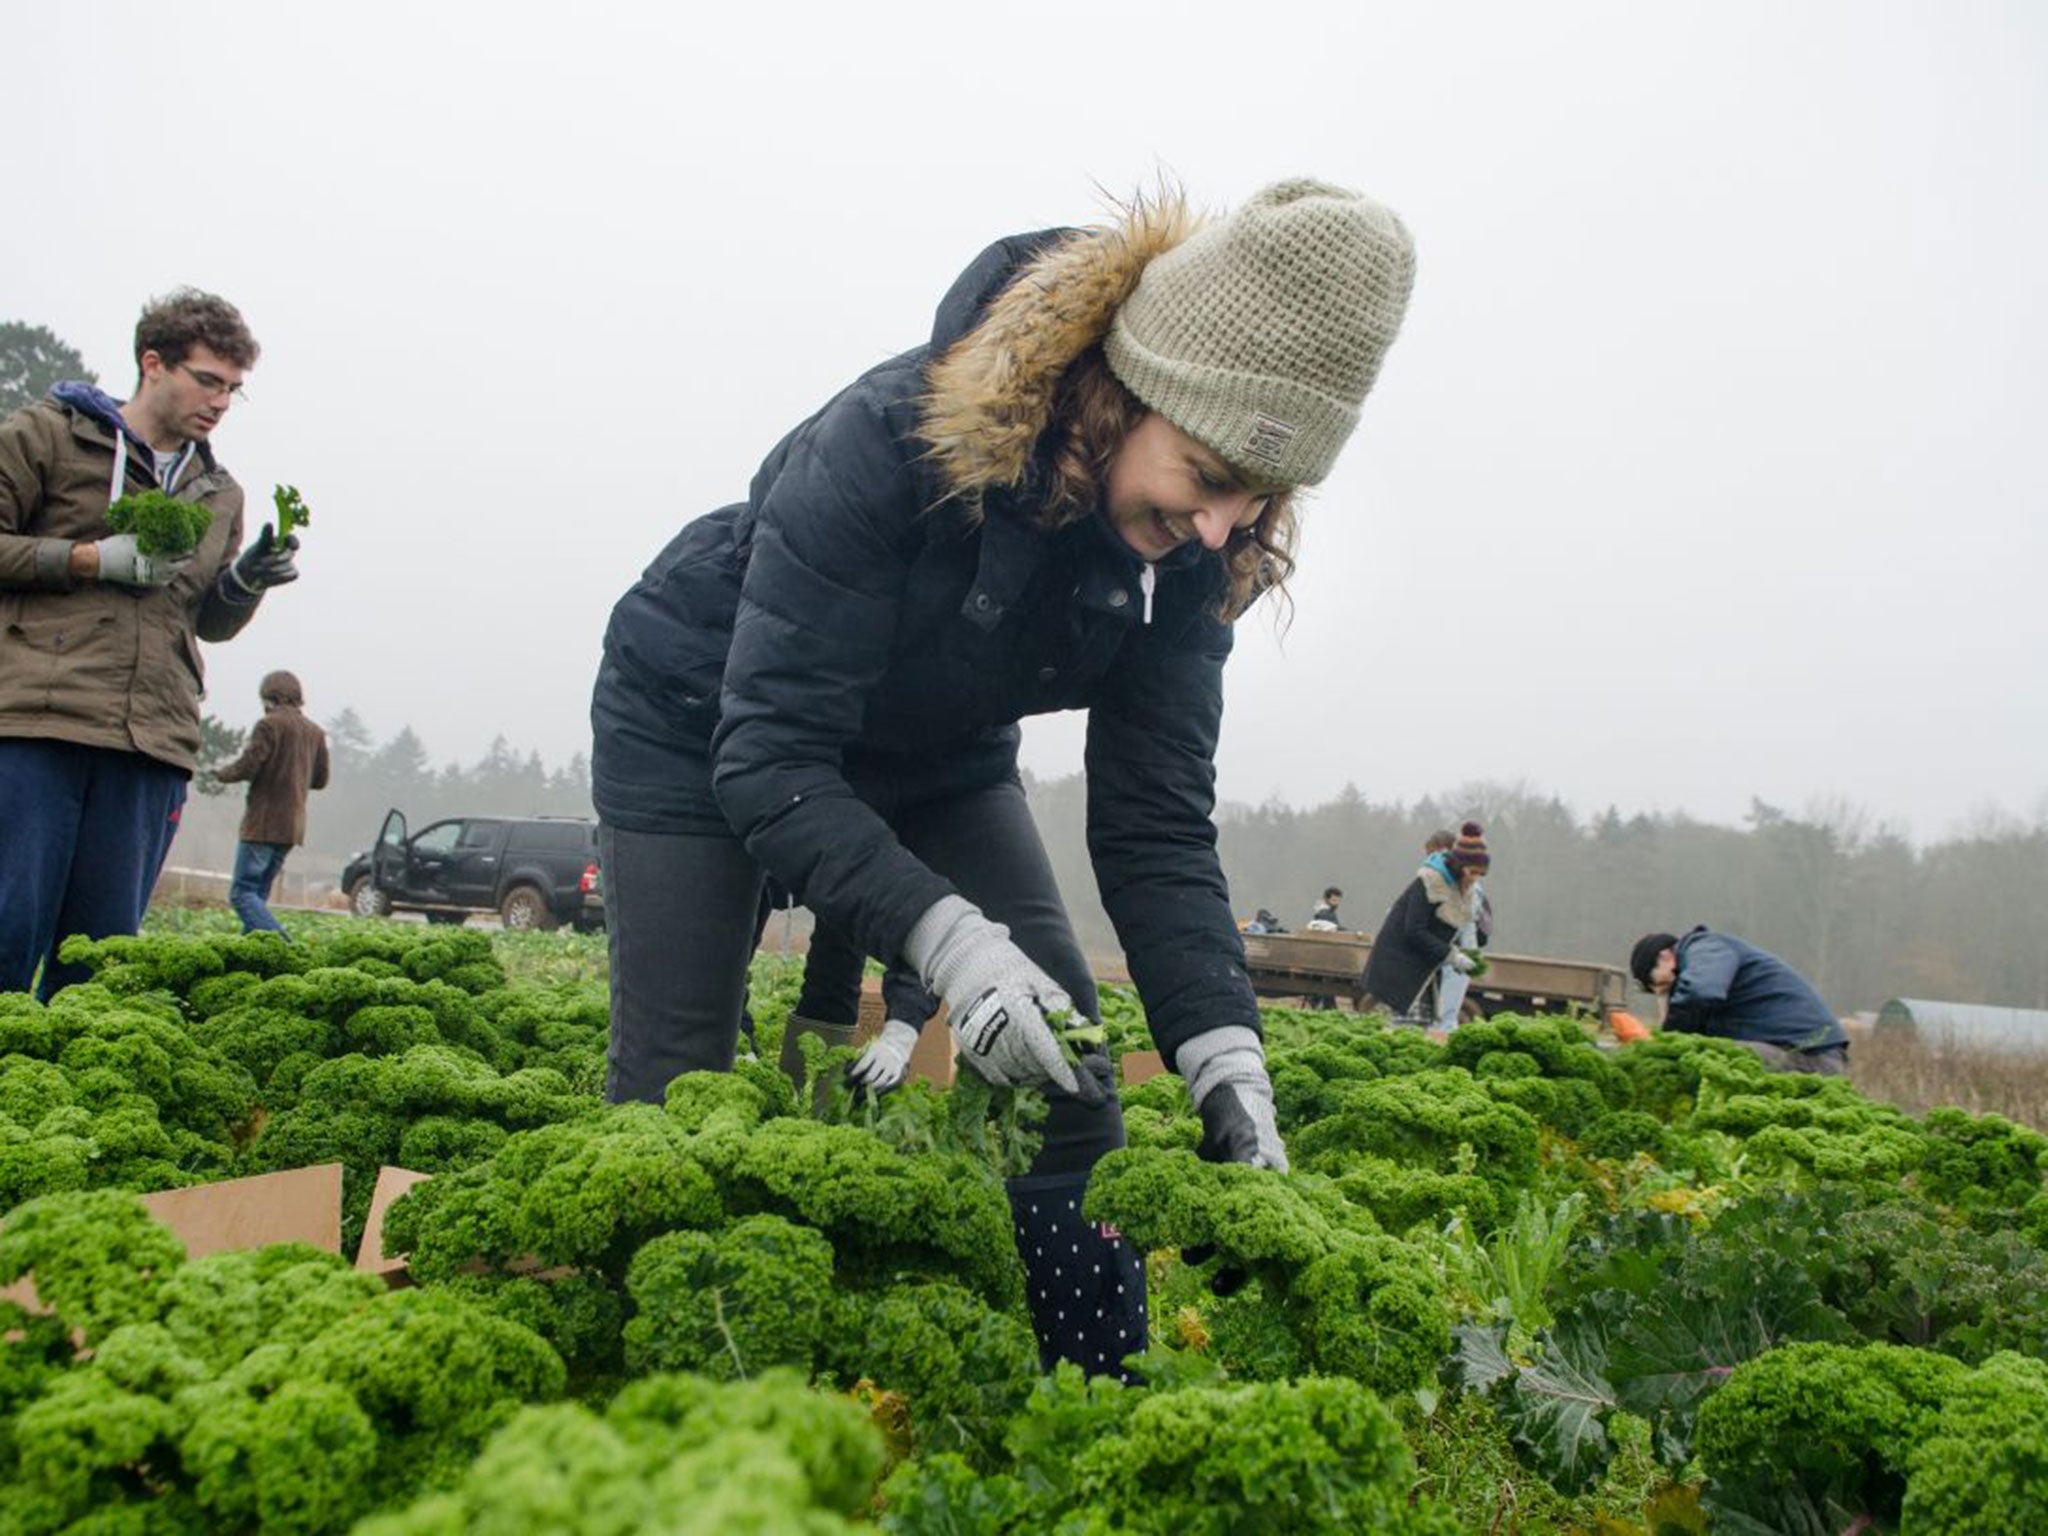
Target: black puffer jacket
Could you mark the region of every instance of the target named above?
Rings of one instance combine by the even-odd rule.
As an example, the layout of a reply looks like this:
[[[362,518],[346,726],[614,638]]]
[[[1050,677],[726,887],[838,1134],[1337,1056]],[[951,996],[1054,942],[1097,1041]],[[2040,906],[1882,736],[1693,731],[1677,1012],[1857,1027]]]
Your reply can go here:
[[[1215,617],[1226,583],[1220,558],[1191,543],[1159,566],[1148,606],[1141,564],[1099,512],[1049,534],[1035,525],[1038,436],[1014,424],[1051,404],[1045,376],[1097,342],[1146,260],[1180,233],[1126,229],[1105,234],[1050,231],[997,243],[976,261],[942,303],[931,342],[871,370],[780,443],[757,474],[748,500],[689,524],[614,609],[595,698],[593,779],[599,813],[618,827],[651,831],[709,830],[717,810],[768,870],[874,954],[895,957],[915,920],[952,887],[903,848],[884,819],[894,809],[1013,776],[1021,716],[1087,708],[1088,835],[1100,889],[1163,1052],[1208,1027],[1259,1025],[1210,822],[1229,626]],[[1006,349],[985,396],[932,403],[928,365],[958,340]],[[955,430],[934,444],[934,421]]]
[[[1363,990],[1392,1011],[1406,1012],[1430,977],[1447,960],[1458,929],[1444,920],[1424,874],[1419,874],[1400,893],[1386,915],[1378,932],[1373,936],[1361,982]]]

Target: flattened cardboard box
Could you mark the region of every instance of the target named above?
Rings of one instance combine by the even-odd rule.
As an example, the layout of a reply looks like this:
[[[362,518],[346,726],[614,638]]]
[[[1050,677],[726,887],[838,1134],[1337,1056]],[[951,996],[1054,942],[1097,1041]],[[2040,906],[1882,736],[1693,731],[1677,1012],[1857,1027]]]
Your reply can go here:
[[[1125,1086],[1133,1087],[1165,1073],[1167,1069],[1161,1053],[1153,1050],[1125,1052],[1121,1058],[1120,1063],[1122,1081]]]
[[[391,1204],[410,1189],[431,1179],[432,1175],[386,1165],[380,1169],[366,1220],[363,1237],[354,1261],[356,1271],[381,1276],[393,1289],[412,1285],[408,1254],[385,1257],[382,1251],[384,1221]],[[574,1266],[547,1266],[531,1256],[510,1258],[498,1272],[546,1282],[564,1278],[574,1273]],[[480,1257],[463,1266],[464,1273],[491,1273],[495,1268]]]
[[[382,1255],[382,1227],[390,1205],[413,1186],[429,1179],[430,1175],[388,1165],[380,1168],[365,1222],[364,1235],[354,1260],[355,1270],[382,1276],[393,1286],[409,1284],[406,1256],[402,1255],[387,1259]]]
[[[173,1232],[193,1259],[217,1252],[295,1241],[304,1242],[331,1253],[340,1253],[343,1166],[332,1163],[146,1194],[137,1197],[154,1218]],[[0,1300],[17,1302],[32,1311],[43,1311],[29,1276],[0,1291]]]

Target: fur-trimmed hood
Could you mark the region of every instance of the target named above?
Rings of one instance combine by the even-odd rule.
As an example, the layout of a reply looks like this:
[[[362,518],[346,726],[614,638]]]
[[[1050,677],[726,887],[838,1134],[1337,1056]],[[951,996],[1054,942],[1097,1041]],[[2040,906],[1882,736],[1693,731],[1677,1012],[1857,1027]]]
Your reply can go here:
[[[1426,862],[1416,871],[1427,899],[1444,922],[1457,929],[1472,919],[1473,913],[1469,893],[1461,889],[1455,879],[1449,878],[1432,862]]]
[[[1086,229],[1058,229],[993,245],[965,272],[940,305],[931,345],[936,360],[927,369],[928,392],[921,404],[919,435],[928,447],[927,462],[949,495],[973,501],[987,491],[1021,486],[1031,471],[1035,449],[1051,421],[1058,382],[1074,359],[1106,337],[1119,307],[1131,296],[1148,262],[1187,239],[1202,223],[1180,194],[1169,193],[1152,200],[1136,199],[1112,225]]]

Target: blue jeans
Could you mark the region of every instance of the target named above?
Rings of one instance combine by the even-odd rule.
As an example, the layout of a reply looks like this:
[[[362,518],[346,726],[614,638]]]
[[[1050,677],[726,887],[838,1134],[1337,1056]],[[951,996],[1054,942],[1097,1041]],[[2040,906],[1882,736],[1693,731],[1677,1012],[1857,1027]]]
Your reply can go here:
[[[42,968],[38,994],[46,1000],[60,987],[91,978],[87,968],[59,964],[55,953],[63,938],[77,933],[93,938],[135,933],[173,839],[186,795],[187,774],[145,755],[32,738],[0,738],[0,991],[26,991]]]
[[[284,930],[267,906],[273,884],[291,850],[291,845],[242,841],[237,846],[228,900],[230,905],[242,922],[245,932],[268,931],[284,934]]]
[[[1444,1032],[1452,1032],[1457,1028],[1463,1003],[1470,985],[1470,976],[1457,970],[1453,965],[1445,964],[1439,971],[1437,1024]]]

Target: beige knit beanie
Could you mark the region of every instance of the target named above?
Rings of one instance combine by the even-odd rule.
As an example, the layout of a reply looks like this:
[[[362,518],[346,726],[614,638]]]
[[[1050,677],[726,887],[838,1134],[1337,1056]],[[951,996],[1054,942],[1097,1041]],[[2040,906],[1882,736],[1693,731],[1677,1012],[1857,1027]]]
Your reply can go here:
[[[1396,214],[1357,192],[1298,178],[1264,188],[1227,219],[1208,226],[1148,263],[1134,293],[1119,309],[1103,347],[1114,374],[1146,405],[1259,481],[1291,485],[1320,483],[1357,423],[1359,409],[1399,328],[1414,279],[1413,241]]]

